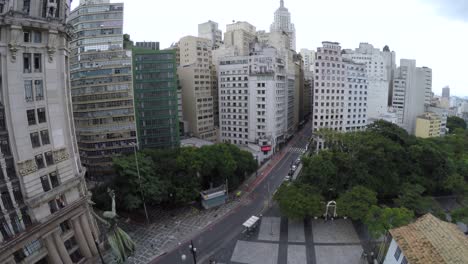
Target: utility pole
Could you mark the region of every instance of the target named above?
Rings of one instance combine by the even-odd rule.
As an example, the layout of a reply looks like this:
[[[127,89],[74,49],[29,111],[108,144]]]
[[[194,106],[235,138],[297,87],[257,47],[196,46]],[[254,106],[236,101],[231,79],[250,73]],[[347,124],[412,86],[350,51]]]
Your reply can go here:
[[[145,199],[142,188],[141,175],[140,176],[139,164],[137,154],[137,144],[134,144],[134,153],[136,166],[139,183],[140,192],[142,197],[143,205],[147,224],[151,223],[150,222],[146,206]]]
[[[196,248],[194,247],[193,240],[191,240],[191,244],[189,246],[191,254],[192,253],[194,264],[198,264],[197,263]]]

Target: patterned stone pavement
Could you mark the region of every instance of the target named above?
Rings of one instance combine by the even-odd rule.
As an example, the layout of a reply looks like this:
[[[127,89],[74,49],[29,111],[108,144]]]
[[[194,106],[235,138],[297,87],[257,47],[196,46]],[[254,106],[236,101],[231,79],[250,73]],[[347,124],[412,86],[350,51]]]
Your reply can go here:
[[[129,234],[136,243],[137,247],[136,255],[128,259],[127,263],[132,264],[140,264],[147,263],[156,257],[172,249],[189,238],[194,236],[219,218],[224,216],[240,204],[250,202],[248,198],[240,200],[235,200],[217,208],[209,210],[199,210],[193,207],[189,208],[182,208],[170,211],[155,209],[150,210],[149,213],[152,224],[146,225],[123,221],[118,225]],[[105,253],[104,257],[105,263],[116,263],[110,250]]]

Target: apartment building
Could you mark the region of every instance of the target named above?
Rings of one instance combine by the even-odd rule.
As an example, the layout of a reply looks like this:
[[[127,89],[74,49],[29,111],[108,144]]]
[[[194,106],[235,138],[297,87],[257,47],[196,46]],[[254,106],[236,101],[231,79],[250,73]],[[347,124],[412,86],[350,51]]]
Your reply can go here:
[[[254,42],[256,37],[256,28],[252,25],[247,22],[241,22],[239,21],[232,24],[228,24],[226,27],[226,31],[224,35],[224,44],[226,48],[233,48],[235,51],[235,55],[241,56],[245,56],[249,55],[250,48],[250,44]]]
[[[313,97],[314,98],[312,127],[314,132],[324,128],[342,132],[361,130],[365,128],[367,124],[367,113],[368,81],[366,71],[366,65],[362,63],[358,63],[351,60],[342,58],[340,45],[336,42],[323,42],[323,47],[317,48],[315,67],[315,81]]]
[[[98,230],[89,209],[88,201],[89,197],[84,178],[85,170],[81,164],[75,134],[72,112],[68,61],[70,57],[68,46],[71,32],[64,22],[70,10],[70,1],[21,1],[11,0],[0,2],[0,83],[0,263],[10,264],[21,263],[76,263],[93,262],[98,254],[95,239],[98,235]]]
[[[122,35],[124,5],[120,3],[112,3],[108,0],[83,0],[77,8],[72,11],[68,21],[74,28],[74,37],[71,43],[71,60],[70,58],[73,108],[77,139],[82,163],[87,167],[89,176],[94,179],[102,179],[114,174],[112,167],[112,159],[115,155],[133,152],[136,141],[136,134],[133,91],[132,82],[132,67],[131,50],[123,50],[123,33]]]
[[[209,39],[211,42],[212,48],[213,50],[219,48],[223,43],[222,36],[222,32],[218,27],[218,23],[210,20],[206,22],[198,25],[198,37]]]
[[[215,126],[215,122],[217,109],[216,103],[217,99],[217,83],[212,64],[211,49],[212,49],[210,40],[192,36],[182,37],[178,44],[180,55],[180,63],[177,71],[181,88],[183,117],[188,123],[188,132],[198,138],[214,142],[217,141],[217,130]]]
[[[424,67],[416,67],[416,61],[412,60],[402,59],[400,62],[400,67],[397,68],[393,82],[393,88],[392,105],[396,112],[398,121],[398,124],[411,134],[415,133],[416,118],[420,115],[424,114],[426,105],[427,107],[430,103],[430,96],[428,91],[432,89],[432,72],[430,68]]]
[[[261,160],[272,155],[285,140],[287,131],[287,85],[288,81],[286,77],[285,62],[281,55],[280,56],[275,48],[265,47],[257,43],[250,56],[230,56],[221,58],[219,68],[220,100],[220,137],[222,142],[240,145],[254,145],[264,155],[258,159]]]

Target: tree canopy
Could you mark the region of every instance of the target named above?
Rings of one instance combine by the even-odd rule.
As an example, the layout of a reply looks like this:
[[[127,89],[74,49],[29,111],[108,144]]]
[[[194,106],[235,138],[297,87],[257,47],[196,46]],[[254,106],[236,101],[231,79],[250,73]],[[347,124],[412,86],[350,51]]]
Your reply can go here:
[[[355,186],[350,190],[346,192],[339,197],[337,201],[337,207],[338,215],[351,217],[353,220],[357,220],[364,221],[372,205],[377,205],[377,198],[375,192],[366,188],[362,186]]]
[[[245,180],[246,176],[255,171],[257,164],[251,153],[244,151],[233,145],[227,144],[217,144],[200,148],[192,148],[194,147],[161,150],[149,149],[141,151],[137,154],[141,180],[141,184],[137,174],[135,158],[133,154],[126,156],[119,156],[114,159],[114,166],[118,174],[112,187],[118,192],[119,203],[124,209],[133,210],[142,207],[142,196],[148,204],[162,204],[175,205],[188,203],[198,199],[200,191],[228,183],[229,190],[234,190]]]
[[[449,130],[449,133],[453,133],[458,129],[465,130],[467,129],[467,125],[464,119],[461,118],[456,116],[449,116],[447,119],[447,125],[446,125]]]
[[[319,216],[324,213],[324,205],[323,198],[315,189],[310,186],[301,184],[282,184],[276,193],[274,197],[275,201],[277,201],[282,214],[292,219],[303,219],[306,217],[312,217]]]

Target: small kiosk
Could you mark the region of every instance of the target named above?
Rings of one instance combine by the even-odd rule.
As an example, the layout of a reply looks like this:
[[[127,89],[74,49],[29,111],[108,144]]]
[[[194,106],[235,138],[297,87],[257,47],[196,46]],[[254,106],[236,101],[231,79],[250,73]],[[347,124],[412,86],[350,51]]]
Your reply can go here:
[[[227,193],[225,185],[221,185],[221,186],[207,190],[200,192],[201,198],[201,203],[204,209],[209,209],[225,204],[227,199]]]

